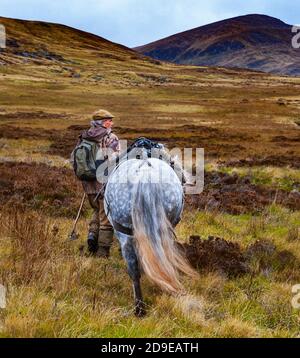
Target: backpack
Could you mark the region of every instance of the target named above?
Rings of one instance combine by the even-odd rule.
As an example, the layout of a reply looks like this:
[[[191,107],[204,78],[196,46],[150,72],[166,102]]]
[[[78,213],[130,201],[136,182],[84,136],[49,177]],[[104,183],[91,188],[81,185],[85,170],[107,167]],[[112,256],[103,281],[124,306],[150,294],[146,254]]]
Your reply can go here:
[[[72,154],[72,159],[74,171],[79,180],[84,181],[92,181],[96,180],[96,174],[97,168],[96,159],[97,155],[98,147],[97,143],[83,139],[77,146],[74,150]]]

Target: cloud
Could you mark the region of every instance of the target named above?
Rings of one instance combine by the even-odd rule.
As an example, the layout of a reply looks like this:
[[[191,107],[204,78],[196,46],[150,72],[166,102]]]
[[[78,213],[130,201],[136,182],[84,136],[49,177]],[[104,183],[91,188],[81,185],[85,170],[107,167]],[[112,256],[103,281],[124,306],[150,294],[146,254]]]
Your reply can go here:
[[[298,22],[297,15],[300,11],[300,3],[295,1],[287,4],[285,0],[253,0],[249,2],[242,0],[212,0],[204,2],[196,0],[75,0],[48,1],[44,0],[1,0],[0,7],[0,15],[17,18],[41,20],[61,23],[95,33],[110,40],[132,47],[143,44],[186,30],[223,19],[250,13],[260,13],[278,17],[292,24]]]

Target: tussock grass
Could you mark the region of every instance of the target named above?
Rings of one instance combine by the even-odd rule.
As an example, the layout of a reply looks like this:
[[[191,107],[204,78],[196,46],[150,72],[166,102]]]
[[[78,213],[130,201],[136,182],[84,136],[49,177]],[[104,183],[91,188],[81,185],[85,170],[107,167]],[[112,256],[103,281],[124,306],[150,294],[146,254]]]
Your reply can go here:
[[[84,241],[87,223],[84,218],[80,221],[79,230],[82,241],[73,243],[65,242],[72,222],[66,219],[54,219],[35,212],[13,211],[1,211],[0,224],[0,279],[8,287],[8,307],[0,313],[1,328],[0,336],[5,337],[239,337],[278,336],[291,337],[299,335],[298,319],[299,313],[291,308],[291,288],[295,283],[294,279],[286,280],[287,274],[292,278],[296,269],[291,267],[281,271],[276,269],[268,274],[247,275],[241,278],[229,279],[218,273],[205,273],[193,282],[185,277],[185,285],[189,288],[190,296],[174,298],[165,294],[143,279],[143,287],[148,310],[147,318],[140,320],[133,316],[131,283],[116,243],[110,261],[83,257],[78,248]],[[182,239],[195,232],[203,235],[215,233],[243,244],[255,241],[257,237],[268,235],[280,247],[284,247],[295,253],[299,253],[299,245],[297,241],[286,242],[287,231],[278,229],[275,224],[280,219],[283,226],[296,227],[300,215],[278,207],[271,207],[263,219],[264,225],[259,224],[254,232],[252,228],[251,216],[233,216],[215,213],[191,212],[186,214],[178,230]],[[243,240],[244,234],[248,240]]]
[[[86,237],[88,209],[79,224],[80,243],[66,243],[79,202],[81,190],[71,171],[65,168],[65,160],[57,155],[69,156],[70,135],[66,138],[70,125],[88,125],[91,114],[98,108],[106,108],[116,115],[115,121],[122,138],[132,139],[144,134],[172,146],[187,147],[204,147],[209,168],[220,170],[235,171],[241,176],[250,176],[252,183],[283,190],[299,190],[299,171],[286,167],[265,166],[254,168],[219,168],[215,163],[220,160],[228,160],[265,157],[288,158],[287,165],[300,156],[297,128],[299,113],[299,78],[270,76],[231,69],[180,66],[152,61],[105,42],[100,44],[92,37],[85,38],[69,29],[66,33],[54,25],[46,29],[36,24],[37,41],[26,45],[23,49],[34,52],[47,42],[48,50],[63,56],[69,63],[40,60],[38,64],[9,54],[12,65],[0,66],[0,132],[0,156],[6,163],[0,163],[1,176],[0,181],[1,202],[0,221],[0,282],[8,287],[8,307],[0,312],[0,337],[295,337],[299,336],[299,312],[291,308],[292,286],[300,282],[299,269],[295,263],[300,257],[299,214],[274,204],[255,216],[249,214],[231,215],[216,211],[186,211],[177,232],[182,242],[191,235],[218,236],[238,243],[243,247],[261,240],[267,240],[286,253],[281,257],[271,257],[268,270],[259,270],[260,262],[252,262],[254,274],[231,280],[216,272],[202,273],[196,281],[184,280],[191,296],[175,299],[162,293],[143,279],[143,286],[148,312],[146,319],[138,320],[133,316],[131,283],[116,244],[109,262],[82,256],[79,249]],[[16,141],[4,136],[4,129],[8,126],[31,129]],[[8,19],[7,28],[16,39],[30,30],[21,22],[11,23]],[[45,136],[32,139],[33,130],[40,132],[54,130],[63,138],[59,143]],[[289,105],[279,107],[277,100],[282,97]],[[49,153],[49,147],[58,151]],[[185,126],[184,130],[178,130],[178,126]],[[29,158],[34,162],[26,166]]]

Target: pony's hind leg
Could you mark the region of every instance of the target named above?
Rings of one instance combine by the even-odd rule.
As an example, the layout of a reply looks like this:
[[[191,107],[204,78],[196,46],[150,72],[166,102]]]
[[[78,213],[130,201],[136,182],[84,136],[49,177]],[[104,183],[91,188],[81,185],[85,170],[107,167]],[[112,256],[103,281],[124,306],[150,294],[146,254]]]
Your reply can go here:
[[[123,257],[127,264],[128,273],[130,277],[133,282],[133,286],[135,303],[135,313],[137,317],[142,317],[146,314],[145,305],[143,300],[141,286],[140,281],[141,275],[138,261],[136,253],[133,242],[133,237],[127,235],[116,231],[116,234],[120,243]]]

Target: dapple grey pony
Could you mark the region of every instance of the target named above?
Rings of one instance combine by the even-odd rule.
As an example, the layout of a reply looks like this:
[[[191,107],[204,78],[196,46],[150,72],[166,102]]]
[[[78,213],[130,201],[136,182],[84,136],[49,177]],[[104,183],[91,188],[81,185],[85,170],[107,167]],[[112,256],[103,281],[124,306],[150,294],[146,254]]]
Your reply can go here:
[[[180,272],[194,277],[195,273],[187,263],[176,245],[176,236],[174,228],[180,221],[183,208],[184,194],[180,180],[171,167],[165,161],[147,157],[143,159],[132,159],[122,162],[109,177],[106,187],[104,196],[106,213],[113,226],[121,247],[123,257],[127,263],[128,272],[133,284],[135,303],[135,314],[142,317],[145,313],[145,309],[140,282],[141,269],[151,281],[167,292],[174,294],[185,292],[179,278]]]

